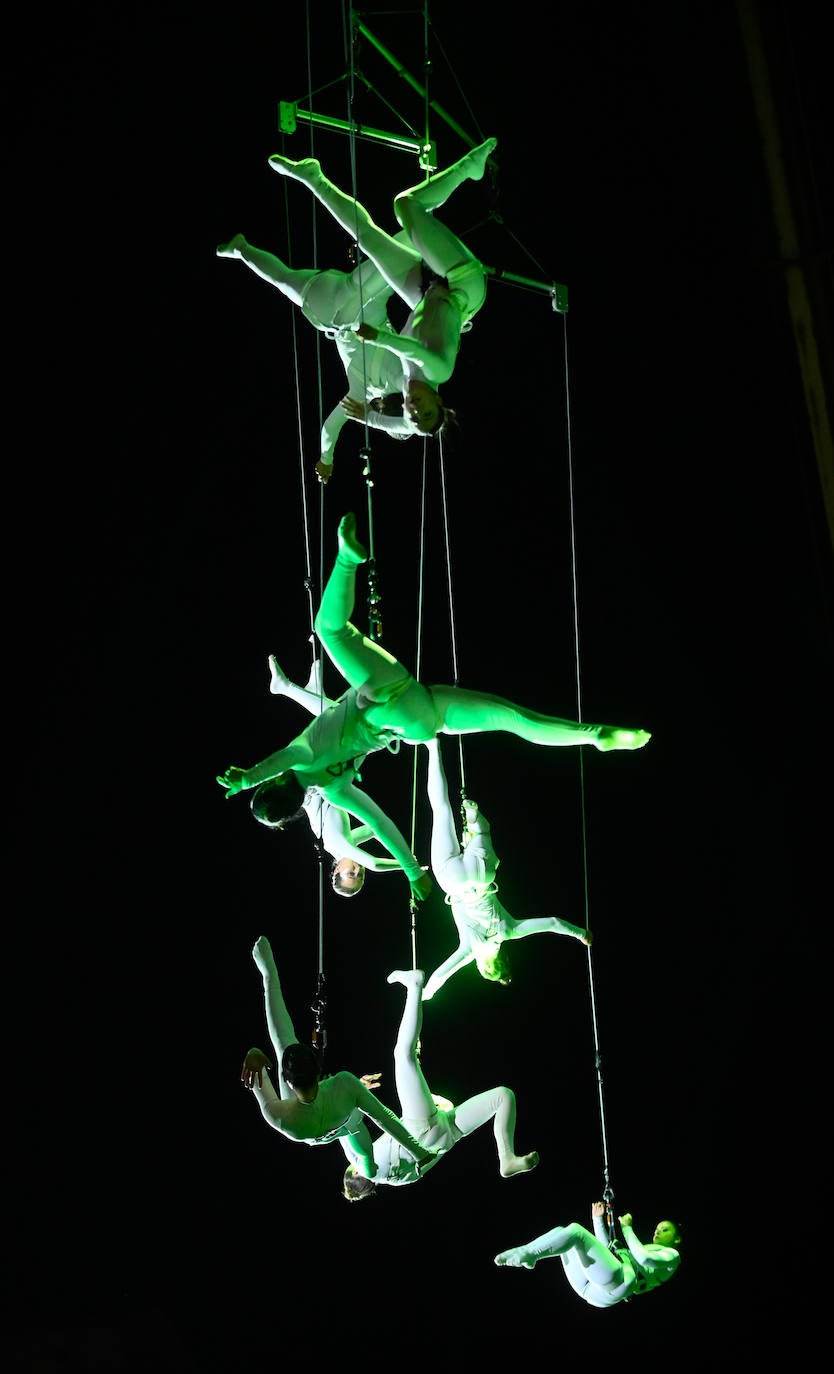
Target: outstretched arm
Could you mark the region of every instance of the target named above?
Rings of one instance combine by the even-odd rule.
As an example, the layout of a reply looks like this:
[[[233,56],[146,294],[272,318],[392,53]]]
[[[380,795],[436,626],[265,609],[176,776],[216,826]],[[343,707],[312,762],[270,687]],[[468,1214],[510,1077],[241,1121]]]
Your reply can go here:
[[[372,1120],[384,1132],[389,1135],[410,1152],[418,1163],[427,1164],[435,1159],[435,1153],[424,1148],[420,1143],[405,1127],[400,1119],[392,1112],[371,1092],[364,1085],[360,1080],[356,1078],[357,1104],[368,1118]]]
[[[357,1131],[338,1138],[349,1164],[353,1165],[363,1177],[370,1179],[375,1177],[378,1167],[375,1161],[371,1136],[367,1127],[363,1121]]]
[[[457,355],[457,347],[450,346],[442,353],[434,349],[430,349],[417,339],[410,335],[405,335],[367,325],[360,325],[356,332],[365,342],[385,349],[420,367],[427,382],[433,386],[437,386],[448,380],[452,373]]]
[[[348,812],[366,825],[371,835],[376,838],[393,857],[399,867],[403,870],[411,885],[419,889],[416,895],[426,895],[427,888],[431,891],[431,881],[408,846],[403,836],[394,823],[370,796],[354,784],[339,780],[322,791],[333,806]],[[367,863],[367,856],[358,859],[363,863]]]
[[[462,942],[456,951],[451,955],[429,975],[423,988],[422,995],[422,1001],[430,1000],[449,979],[462,968],[473,962],[474,956],[470,944]]]
[[[313,754],[310,744],[300,736],[288,746],[249,768],[242,768],[233,765],[216,778],[217,782],[226,789],[227,798],[245,790],[251,789],[296,767],[310,767],[313,763]]]

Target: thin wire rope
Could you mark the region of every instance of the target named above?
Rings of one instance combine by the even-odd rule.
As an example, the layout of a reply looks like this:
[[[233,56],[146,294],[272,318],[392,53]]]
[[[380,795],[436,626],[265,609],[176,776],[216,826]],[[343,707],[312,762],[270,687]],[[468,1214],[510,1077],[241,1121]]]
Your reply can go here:
[[[570,552],[575,668],[576,712],[578,722],[583,721],[577,543],[574,468],[572,437],[570,389],[570,373],[568,357],[567,314],[563,314],[564,382],[566,409],[567,460],[569,491]],[[609,1235],[609,1243],[613,1243],[615,1236],[611,1206],[614,1194],[611,1185],[603,1089],[602,1066],[593,965],[592,948],[589,944],[586,948],[589,996],[594,1045],[604,1182],[603,1197],[606,1207],[606,1223]],[[587,816],[583,751],[579,749],[578,756],[584,919],[586,929],[590,927]]]

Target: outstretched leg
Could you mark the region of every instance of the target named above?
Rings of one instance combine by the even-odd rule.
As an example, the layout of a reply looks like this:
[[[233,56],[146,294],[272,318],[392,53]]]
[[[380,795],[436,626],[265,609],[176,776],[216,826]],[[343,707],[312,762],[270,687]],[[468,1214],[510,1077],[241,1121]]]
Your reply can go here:
[[[449,885],[466,880],[466,868],[453,810],[450,802],[447,783],[439,741],[435,738],[425,743],[428,756],[427,791],[432,814],[431,851],[431,866],[436,879],[445,892],[449,890]]]
[[[324,590],[314,627],[324,648],[339,671],[352,688],[359,688],[369,681],[378,686],[399,680],[407,671],[392,655],[363,635],[350,621],[355,605],[356,568],[367,559],[367,551],[357,536],[355,516],[349,512],[339,522],[337,556]]]
[[[569,936],[578,940],[587,946],[592,944],[592,934],[590,930],[573,924],[555,916],[515,919],[506,914],[502,920],[500,930],[501,940],[514,940],[540,933],[550,933]]]
[[[276,1059],[275,1069],[278,1080],[281,1098],[286,1099],[294,1096],[280,1073],[284,1051],[289,1045],[298,1043],[298,1038],[285,1003],[278,973],[270,943],[266,937],[260,936],[252,949],[253,960],[261,973],[263,982],[267,1024]]]
[[[394,1050],[395,1083],[400,1105],[400,1117],[411,1124],[430,1121],[437,1110],[418,1058],[419,1037],[423,1018],[422,997],[425,975],[421,969],[411,970],[394,970],[387,978],[388,983],[402,983],[406,990],[406,998]]]
[[[514,1092],[508,1088],[500,1086],[469,1099],[455,1109],[455,1123],[465,1137],[492,1118],[494,1135],[497,1147],[501,1177],[508,1177],[534,1169],[539,1164],[539,1155],[536,1151],[520,1156],[515,1151],[516,1101]]]
[[[302,305],[304,291],[309,283],[319,273],[314,269],[295,270],[290,268],[273,254],[248,243],[243,234],[236,234],[228,243],[219,245],[216,250],[216,256],[241,259],[257,275],[277,288],[297,307]]]
[[[422,292],[422,272],[420,254],[407,243],[388,234],[375,223],[363,206],[337,187],[325,176],[317,159],[309,158],[295,161],[275,153],[269,159],[270,166],[278,172],[304,184],[348,234],[357,241],[361,250],[374,264],[393,289],[412,308],[419,302]]]
[[[602,725],[584,724],[535,712],[502,698],[453,686],[434,685],[430,688],[441,722],[441,733],[458,734],[505,731],[536,744],[548,746],[574,746],[591,744],[601,751],[639,749],[652,738],[649,731]]]

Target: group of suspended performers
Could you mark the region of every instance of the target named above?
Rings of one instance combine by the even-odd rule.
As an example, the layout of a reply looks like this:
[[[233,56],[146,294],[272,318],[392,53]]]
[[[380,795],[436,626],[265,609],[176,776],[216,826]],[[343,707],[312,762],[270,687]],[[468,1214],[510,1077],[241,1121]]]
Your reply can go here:
[[[390,972],[387,982],[402,984],[406,998],[393,1054],[400,1114],[391,1112],[375,1094],[380,1074],[324,1073],[318,1049],[299,1040],[287,1009],[271,945],[262,935],[251,952],[263,982],[266,1018],[275,1060],[256,1047],[245,1056],[240,1079],[253,1093],[268,1124],[289,1139],[315,1145],[339,1141],[347,1159],[342,1194],[352,1202],[368,1197],[379,1187],[416,1183],[463,1138],[491,1120],[502,1178],[529,1172],[539,1164],[538,1152],[515,1152],[516,1098],[510,1087],[495,1087],[455,1105],[430,1090],[418,1059],[424,1006],[457,971],[474,962],[484,979],[509,982],[505,942],[545,931],[590,943],[591,931],[554,917],[516,920],[498,900],[497,867],[489,824],[476,802],[463,797],[461,834],[450,802],[439,736],[502,731],[544,747],[591,746],[601,751],[641,749],[651,738],[646,729],[562,720],[488,693],[419,681],[403,664],[353,624],[358,569],[369,560],[352,512],[339,519],[336,554],[315,619],[315,636],[348,688],[336,701],[323,696],[318,658],[305,687],[291,681],[270,655],[270,691],[302,703],[314,718],[291,742],[247,769],[232,765],[216,778],[228,798],[249,789],[251,812],[260,823],[278,830],[305,816],[331,862],[331,888],[345,898],[357,895],[368,871],[401,870],[410,884],[412,904],[424,900],[437,884],[449,904],[459,940],[457,949],[427,977],[420,968]],[[393,236],[380,229],[361,205],[326,178],[317,159],[269,158],[273,170],[306,186],[365,254],[352,272],[295,270],[238,234],[217,249],[218,256],[240,259],[293,302],[313,325],[335,341],[347,375],[348,392],[323,423],[317,473],[323,485],[332,477],[335,441],[350,418],[400,437],[440,435],[455,418],[438,390],[453,374],[463,334],[486,298],[486,269],[435,214],[460,184],[482,178],[497,141],[491,137],[443,171],[394,197],[394,212],[401,231]],[[620,1215],[621,1244],[606,1225],[606,1203],[591,1205],[592,1231],[574,1221],[494,1256],[496,1265],[532,1269],[540,1259],[559,1256],[571,1287],[591,1306],[608,1307],[656,1288],[677,1272],[681,1231],[675,1221],[661,1220],[648,1244],[637,1239],[630,1214]],[[432,816],[430,872],[420,863],[395,823],[359,784],[364,758],[380,750],[397,751],[403,743],[427,749],[428,795]],[[396,293],[411,312],[399,332],[388,321],[388,302]],[[382,859],[364,847],[375,839],[390,856]],[[373,1140],[365,1118],[380,1129]]]

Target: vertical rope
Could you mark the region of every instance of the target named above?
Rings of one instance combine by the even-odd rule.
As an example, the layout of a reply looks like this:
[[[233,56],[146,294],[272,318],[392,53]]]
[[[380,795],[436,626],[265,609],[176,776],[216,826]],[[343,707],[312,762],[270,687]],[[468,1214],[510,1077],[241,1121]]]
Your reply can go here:
[[[583,722],[582,686],[578,599],[577,546],[570,394],[570,377],[568,361],[567,314],[563,312],[564,372],[569,492],[571,576],[573,603],[573,621],[575,658],[576,720]],[[592,952],[592,946],[586,946],[589,993],[597,1084],[604,1180],[603,1197],[606,1208],[606,1224],[611,1244],[615,1238],[615,1229],[611,1205],[614,1195],[611,1188],[603,1090],[602,1063],[597,1015]],[[578,756],[584,904],[584,923],[587,930],[590,926],[586,797],[583,750],[579,749]]]

